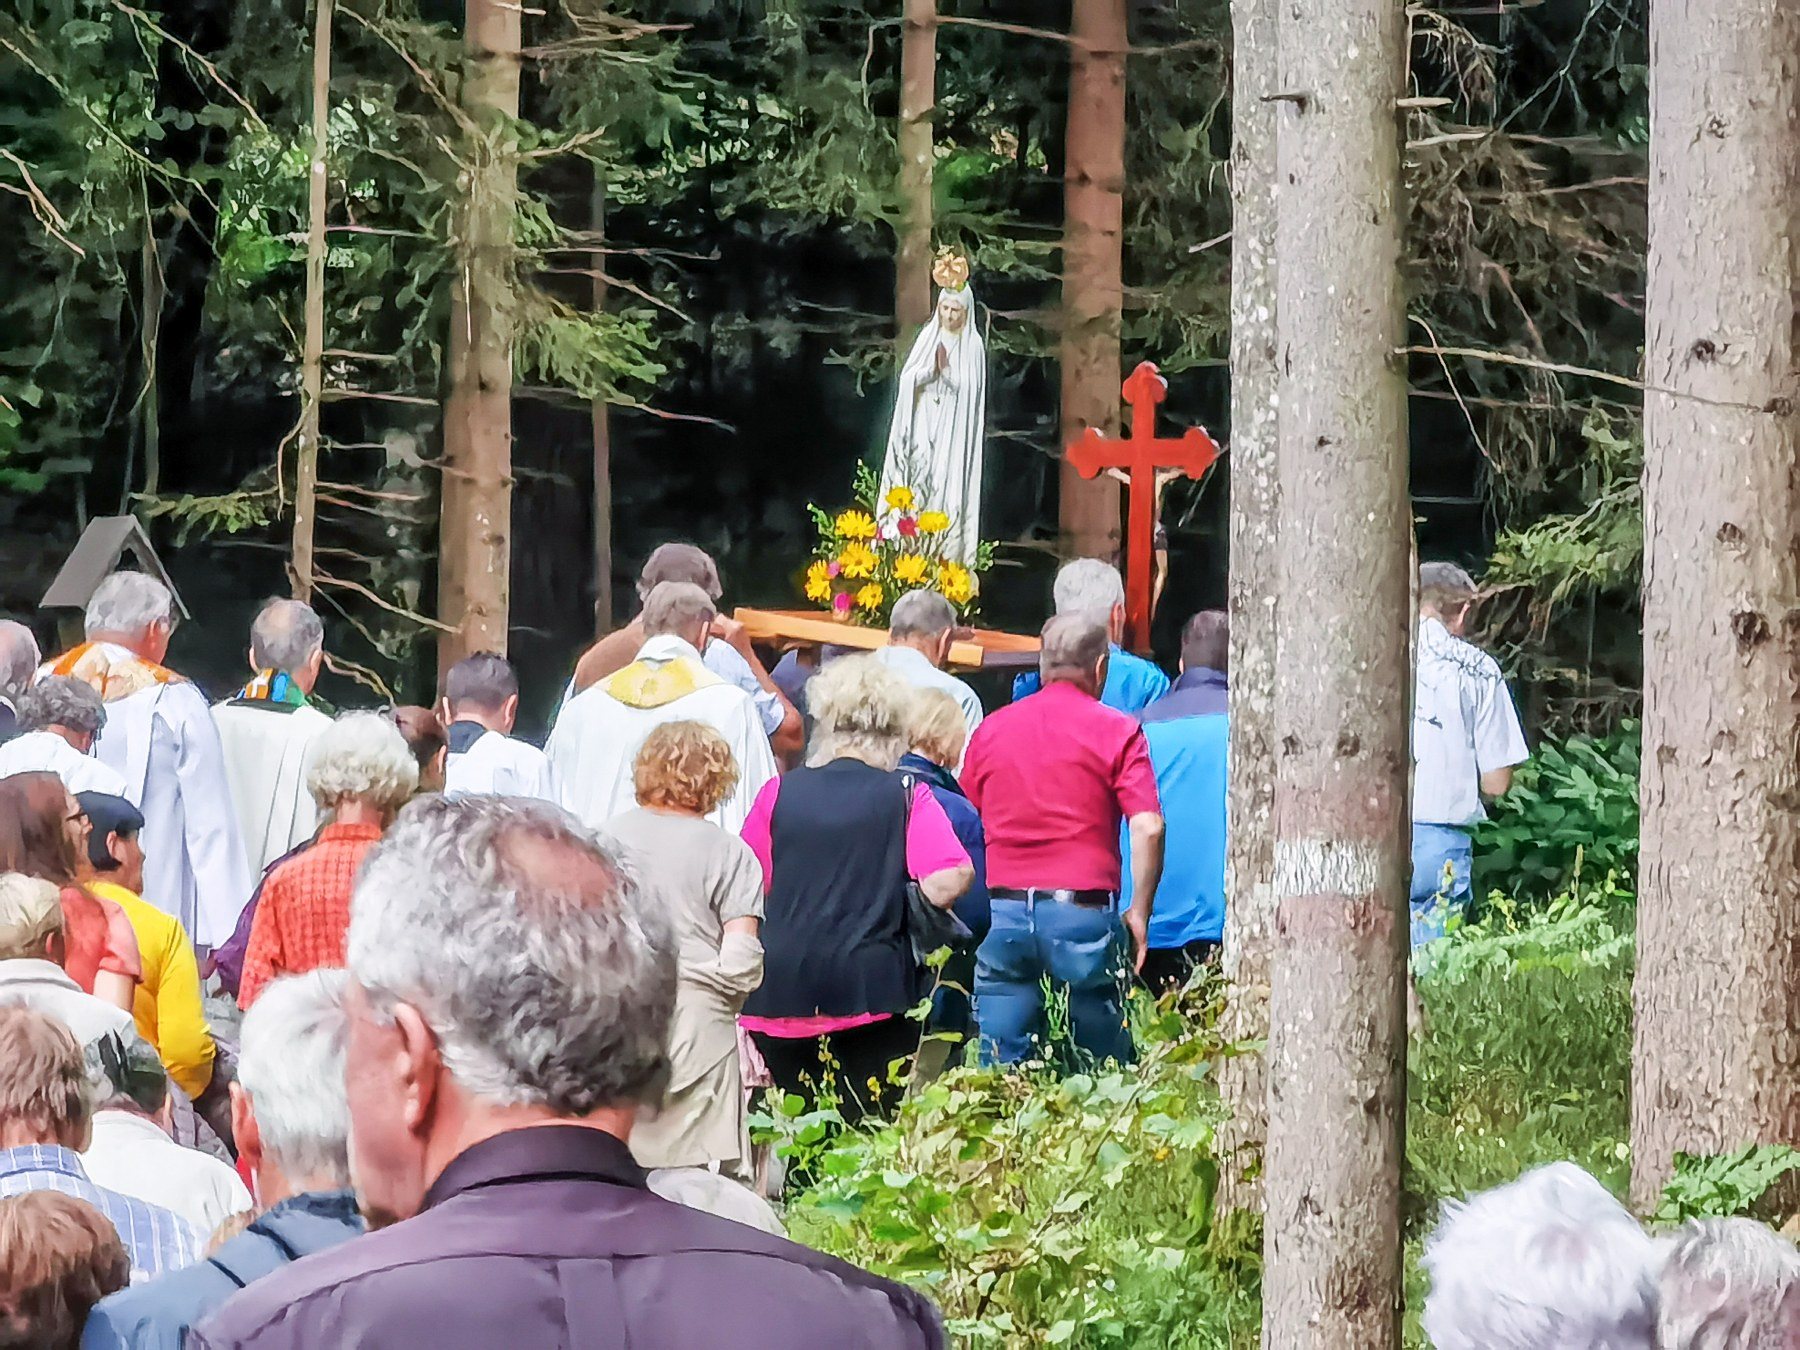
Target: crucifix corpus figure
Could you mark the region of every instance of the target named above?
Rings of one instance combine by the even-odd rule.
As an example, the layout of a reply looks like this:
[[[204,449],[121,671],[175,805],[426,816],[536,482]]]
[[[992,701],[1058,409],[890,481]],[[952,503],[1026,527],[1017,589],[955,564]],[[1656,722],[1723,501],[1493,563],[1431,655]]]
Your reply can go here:
[[[1191,427],[1180,438],[1158,439],[1155,435],[1156,407],[1166,399],[1168,385],[1153,362],[1141,362],[1122,385],[1122,395],[1132,411],[1129,437],[1110,439],[1091,426],[1067,448],[1068,459],[1085,479],[1115,469],[1128,475],[1127,550],[1127,646],[1140,653],[1149,649],[1156,506],[1169,473],[1199,479],[1219,456],[1218,446],[1202,428]]]
[[[979,537],[985,421],[985,344],[975,320],[975,301],[966,260],[947,249],[939,255],[932,274],[941,288],[934,316],[917,337],[903,365],[881,473],[881,498],[896,484],[913,488],[920,508],[946,513],[952,522],[942,541],[946,556],[971,566],[975,561]]]

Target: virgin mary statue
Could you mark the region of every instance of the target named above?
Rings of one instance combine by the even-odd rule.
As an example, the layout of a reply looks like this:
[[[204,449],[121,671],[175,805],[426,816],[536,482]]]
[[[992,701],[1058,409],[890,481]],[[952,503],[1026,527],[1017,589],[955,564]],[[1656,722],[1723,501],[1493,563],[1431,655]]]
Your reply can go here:
[[[980,536],[980,506],[985,428],[985,344],[974,320],[975,297],[967,282],[967,265],[961,258],[941,257],[932,275],[941,284],[935,315],[917,337],[901,369],[897,399],[889,431],[881,481],[882,497],[896,484],[913,487],[920,509],[948,513],[952,524],[943,541],[945,555],[973,565]]]

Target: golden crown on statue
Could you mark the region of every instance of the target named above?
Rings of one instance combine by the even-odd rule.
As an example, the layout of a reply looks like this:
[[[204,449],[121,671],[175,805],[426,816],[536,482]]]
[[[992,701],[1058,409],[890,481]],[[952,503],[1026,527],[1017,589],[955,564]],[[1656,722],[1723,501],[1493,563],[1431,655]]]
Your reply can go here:
[[[967,284],[970,276],[970,268],[967,258],[954,248],[944,247],[937,252],[932,270],[932,278],[941,289],[960,292]]]

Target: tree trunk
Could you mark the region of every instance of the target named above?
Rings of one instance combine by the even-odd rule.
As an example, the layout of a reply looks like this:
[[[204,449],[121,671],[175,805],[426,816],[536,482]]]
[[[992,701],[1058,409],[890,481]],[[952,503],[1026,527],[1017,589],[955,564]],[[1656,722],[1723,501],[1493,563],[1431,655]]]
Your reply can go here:
[[[1399,270],[1404,222],[1396,102],[1401,86],[1405,23],[1399,0],[1285,0],[1278,13],[1276,280],[1281,343],[1278,424],[1280,603],[1277,609],[1275,922],[1271,970],[1263,1344],[1274,1350],[1376,1350],[1398,1346],[1401,1284],[1400,1195],[1403,1131],[1410,671],[1406,389],[1400,357],[1405,315]],[[1349,597],[1342,605],[1318,602],[1323,584]]]
[[[1276,425],[1278,398],[1275,244],[1276,106],[1265,98],[1276,89],[1276,12],[1273,0],[1233,0],[1232,188],[1233,195],[1230,489],[1230,774],[1224,967],[1229,983],[1223,1031],[1231,1042],[1262,1041],[1268,1034],[1269,961],[1274,913],[1274,762],[1275,604],[1278,589]],[[1247,1053],[1227,1059],[1220,1066],[1220,1091],[1231,1110],[1217,1141],[1221,1172],[1218,1204],[1222,1212],[1261,1210],[1260,1164],[1267,1127],[1265,1057]]]
[[[326,255],[327,165],[333,0],[317,0],[313,59],[312,114],[313,145],[309,168],[308,232],[306,253],[300,424],[295,439],[296,471],[293,537],[290,577],[294,598],[310,602],[314,586],[314,560],[324,336],[324,276]]]
[[[899,174],[898,183],[902,214],[897,251],[895,308],[898,347],[902,357],[920,328],[929,320],[932,308],[931,285],[933,208],[932,193],[936,47],[936,0],[904,0],[900,105],[898,131]]]
[[[1650,228],[1646,326],[1644,687],[1642,813],[1631,1145],[1634,1201],[1653,1205],[1678,1151],[1711,1155],[1754,1143],[1800,1144],[1800,872],[1800,774],[1795,672],[1800,669],[1800,476],[1797,457],[1796,208],[1800,185],[1800,10],[1782,0],[1659,0],[1651,14]]]
[[[603,636],[613,629],[613,500],[611,470],[609,407],[605,395],[596,396],[591,403],[592,422],[595,608],[596,633]],[[604,253],[607,189],[604,171],[596,165],[591,196],[591,228],[595,241],[592,302],[595,315],[604,315],[608,301],[607,261]]]
[[[505,653],[508,645],[512,463],[511,394],[513,374],[511,321],[513,272],[512,227],[516,186],[516,139],[510,125],[519,115],[522,7],[502,0],[467,0],[465,35],[467,61],[461,101],[479,130],[466,141],[472,160],[467,201],[463,205],[458,280],[453,292],[450,348],[451,392],[446,408],[440,560],[440,617],[455,630],[442,636],[439,661],[445,667],[476,649]]]
[[[1088,426],[1116,436],[1120,418],[1120,330],[1123,294],[1122,261],[1126,59],[1128,35],[1126,0],[1073,0],[1071,74],[1066,128],[1064,265],[1061,352],[1061,446],[1066,449]],[[1073,555],[1113,558],[1120,553],[1120,497],[1118,484],[1105,475],[1086,481],[1063,459],[1060,480],[1060,522],[1065,550]]]

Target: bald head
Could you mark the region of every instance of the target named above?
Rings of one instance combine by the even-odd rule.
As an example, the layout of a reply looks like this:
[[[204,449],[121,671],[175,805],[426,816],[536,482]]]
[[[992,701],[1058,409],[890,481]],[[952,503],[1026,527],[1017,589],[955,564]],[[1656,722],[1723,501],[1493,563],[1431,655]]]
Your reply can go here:
[[[0,621],[0,695],[13,695],[28,687],[41,660],[39,647],[30,629],[17,621]]]
[[[716,613],[713,599],[698,585],[682,582],[664,582],[655,587],[647,598],[643,615],[643,628],[646,639],[665,635],[679,637],[699,650],[703,650]]]
[[[1075,684],[1096,697],[1104,684],[1106,668],[1110,653],[1110,630],[1104,622],[1086,615],[1057,615],[1044,624],[1041,636],[1040,672],[1043,683],[1063,682]]]
[[[304,603],[287,599],[274,599],[265,604],[252,625],[250,656],[251,667],[258,672],[271,670],[287,674],[305,692],[310,693],[317,679],[322,662],[323,626],[316,612]]]

